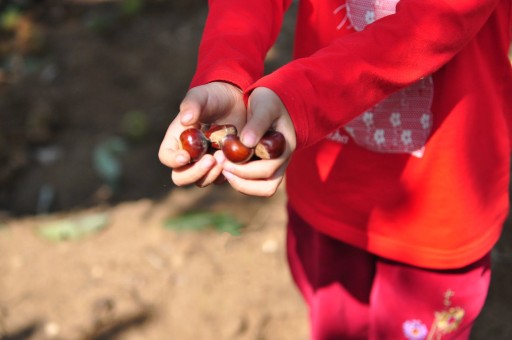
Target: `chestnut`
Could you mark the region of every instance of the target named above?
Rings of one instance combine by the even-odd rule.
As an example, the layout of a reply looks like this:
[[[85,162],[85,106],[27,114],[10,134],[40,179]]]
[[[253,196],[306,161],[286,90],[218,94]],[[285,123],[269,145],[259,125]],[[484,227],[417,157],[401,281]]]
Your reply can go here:
[[[256,146],[255,151],[256,156],[262,159],[272,159],[280,157],[284,151],[286,142],[283,134],[277,131],[267,131],[264,135],[260,140]]]
[[[234,163],[244,163],[250,160],[254,153],[254,149],[246,147],[240,140],[240,139],[237,135],[229,134],[224,137],[221,141],[221,149],[228,160]]]
[[[219,125],[213,124],[205,131],[205,135],[210,141],[213,148],[217,149],[221,149],[221,140],[228,135],[237,135],[237,130],[235,126],[231,124]]]
[[[209,146],[209,142],[202,131],[197,128],[189,128],[180,133],[180,138],[181,148],[188,152],[190,156],[192,162],[199,160],[208,150]]]

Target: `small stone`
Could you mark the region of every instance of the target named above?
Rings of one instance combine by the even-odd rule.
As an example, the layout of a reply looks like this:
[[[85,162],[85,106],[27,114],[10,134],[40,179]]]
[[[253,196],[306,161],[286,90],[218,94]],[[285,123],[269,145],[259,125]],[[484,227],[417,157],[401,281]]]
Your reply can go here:
[[[278,248],[278,242],[272,239],[268,239],[270,240],[266,240],[262,245],[262,252],[268,254],[274,253],[276,252]]]
[[[60,332],[60,328],[59,325],[53,322],[48,322],[50,323],[46,323],[44,327],[44,332],[46,336],[52,338],[58,336]]]

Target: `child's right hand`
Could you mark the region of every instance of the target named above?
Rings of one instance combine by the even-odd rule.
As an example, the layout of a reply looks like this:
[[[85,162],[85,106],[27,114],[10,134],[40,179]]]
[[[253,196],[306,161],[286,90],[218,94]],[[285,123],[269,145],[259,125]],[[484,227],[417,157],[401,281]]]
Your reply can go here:
[[[249,98],[248,118],[247,123],[240,133],[242,142],[249,147],[255,147],[266,131],[271,130],[276,130],[284,135],[286,142],[285,150],[281,156],[275,159],[254,161],[242,164],[236,164],[226,161],[224,164],[224,169],[223,173],[232,187],[240,192],[248,195],[269,197],[275,194],[284,177],[286,169],[292,154],[295,150],[297,142],[295,127],[286,107],[280,98],[275,92],[268,88],[262,87],[257,87],[252,92]]]
[[[195,184],[201,187],[207,186],[219,179],[222,171],[223,154],[219,150],[213,155],[205,154],[200,160],[194,163],[190,163],[190,155],[179,147],[179,137],[182,131],[190,127],[196,126],[200,123],[227,123],[235,125],[240,130],[246,122],[246,108],[244,103],[242,91],[238,88],[230,84],[222,82],[213,82],[190,89],[181,103],[179,113],[169,126],[161,144],[158,155],[161,162],[172,169],[172,181],[179,186]]]

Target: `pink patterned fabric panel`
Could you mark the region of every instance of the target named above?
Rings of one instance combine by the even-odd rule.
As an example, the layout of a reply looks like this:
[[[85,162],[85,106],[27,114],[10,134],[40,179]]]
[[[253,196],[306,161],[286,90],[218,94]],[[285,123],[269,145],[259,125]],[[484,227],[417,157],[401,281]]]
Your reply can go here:
[[[423,148],[431,132],[432,122],[431,106],[433,97],[433,81],[430,76],[420,80],[412,85],[388,97],[354,119],[328,137],[333,140],[341,141],[340,136],[345,135],[344,131],[360,146],[376,152],[401,153],[412,153],[418,156],[422,156]],[[336,16],[342,9],[346,9],[346,16],[336,28],[340,29],[347,23],[357,31],[361,31],[368,25],[381,18],[394,13],[398,0],[349,0],[334,10]]]

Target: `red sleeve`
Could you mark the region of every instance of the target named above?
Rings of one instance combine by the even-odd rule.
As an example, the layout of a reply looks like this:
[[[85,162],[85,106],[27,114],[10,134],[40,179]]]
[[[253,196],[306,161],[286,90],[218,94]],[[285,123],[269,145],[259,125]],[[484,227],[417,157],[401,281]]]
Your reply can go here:
[[[273,73],[259,80],[248,89],[261,86],[269,88],[278,94],[289,111],[296,129],[298,146],[310,145],[372,106],[388,95],[439,69],[460,51],[476,34],[486,21],[497,4],[499,0],[401,0],[397,6],[396,13],[383,18],[366,27],[363,31],[338,37],[328,46],[305,58],[298,59],[284,66]]]
[[[255,0],[251,1],[227,0],[209,0],[209,12],[199,50],[197,70],[191,83],[191,87],[219,80],[230,82],[244,89],[253,83],[263,75],[265,55],[273,44],[279,33],[285,12],[292,0]]]

